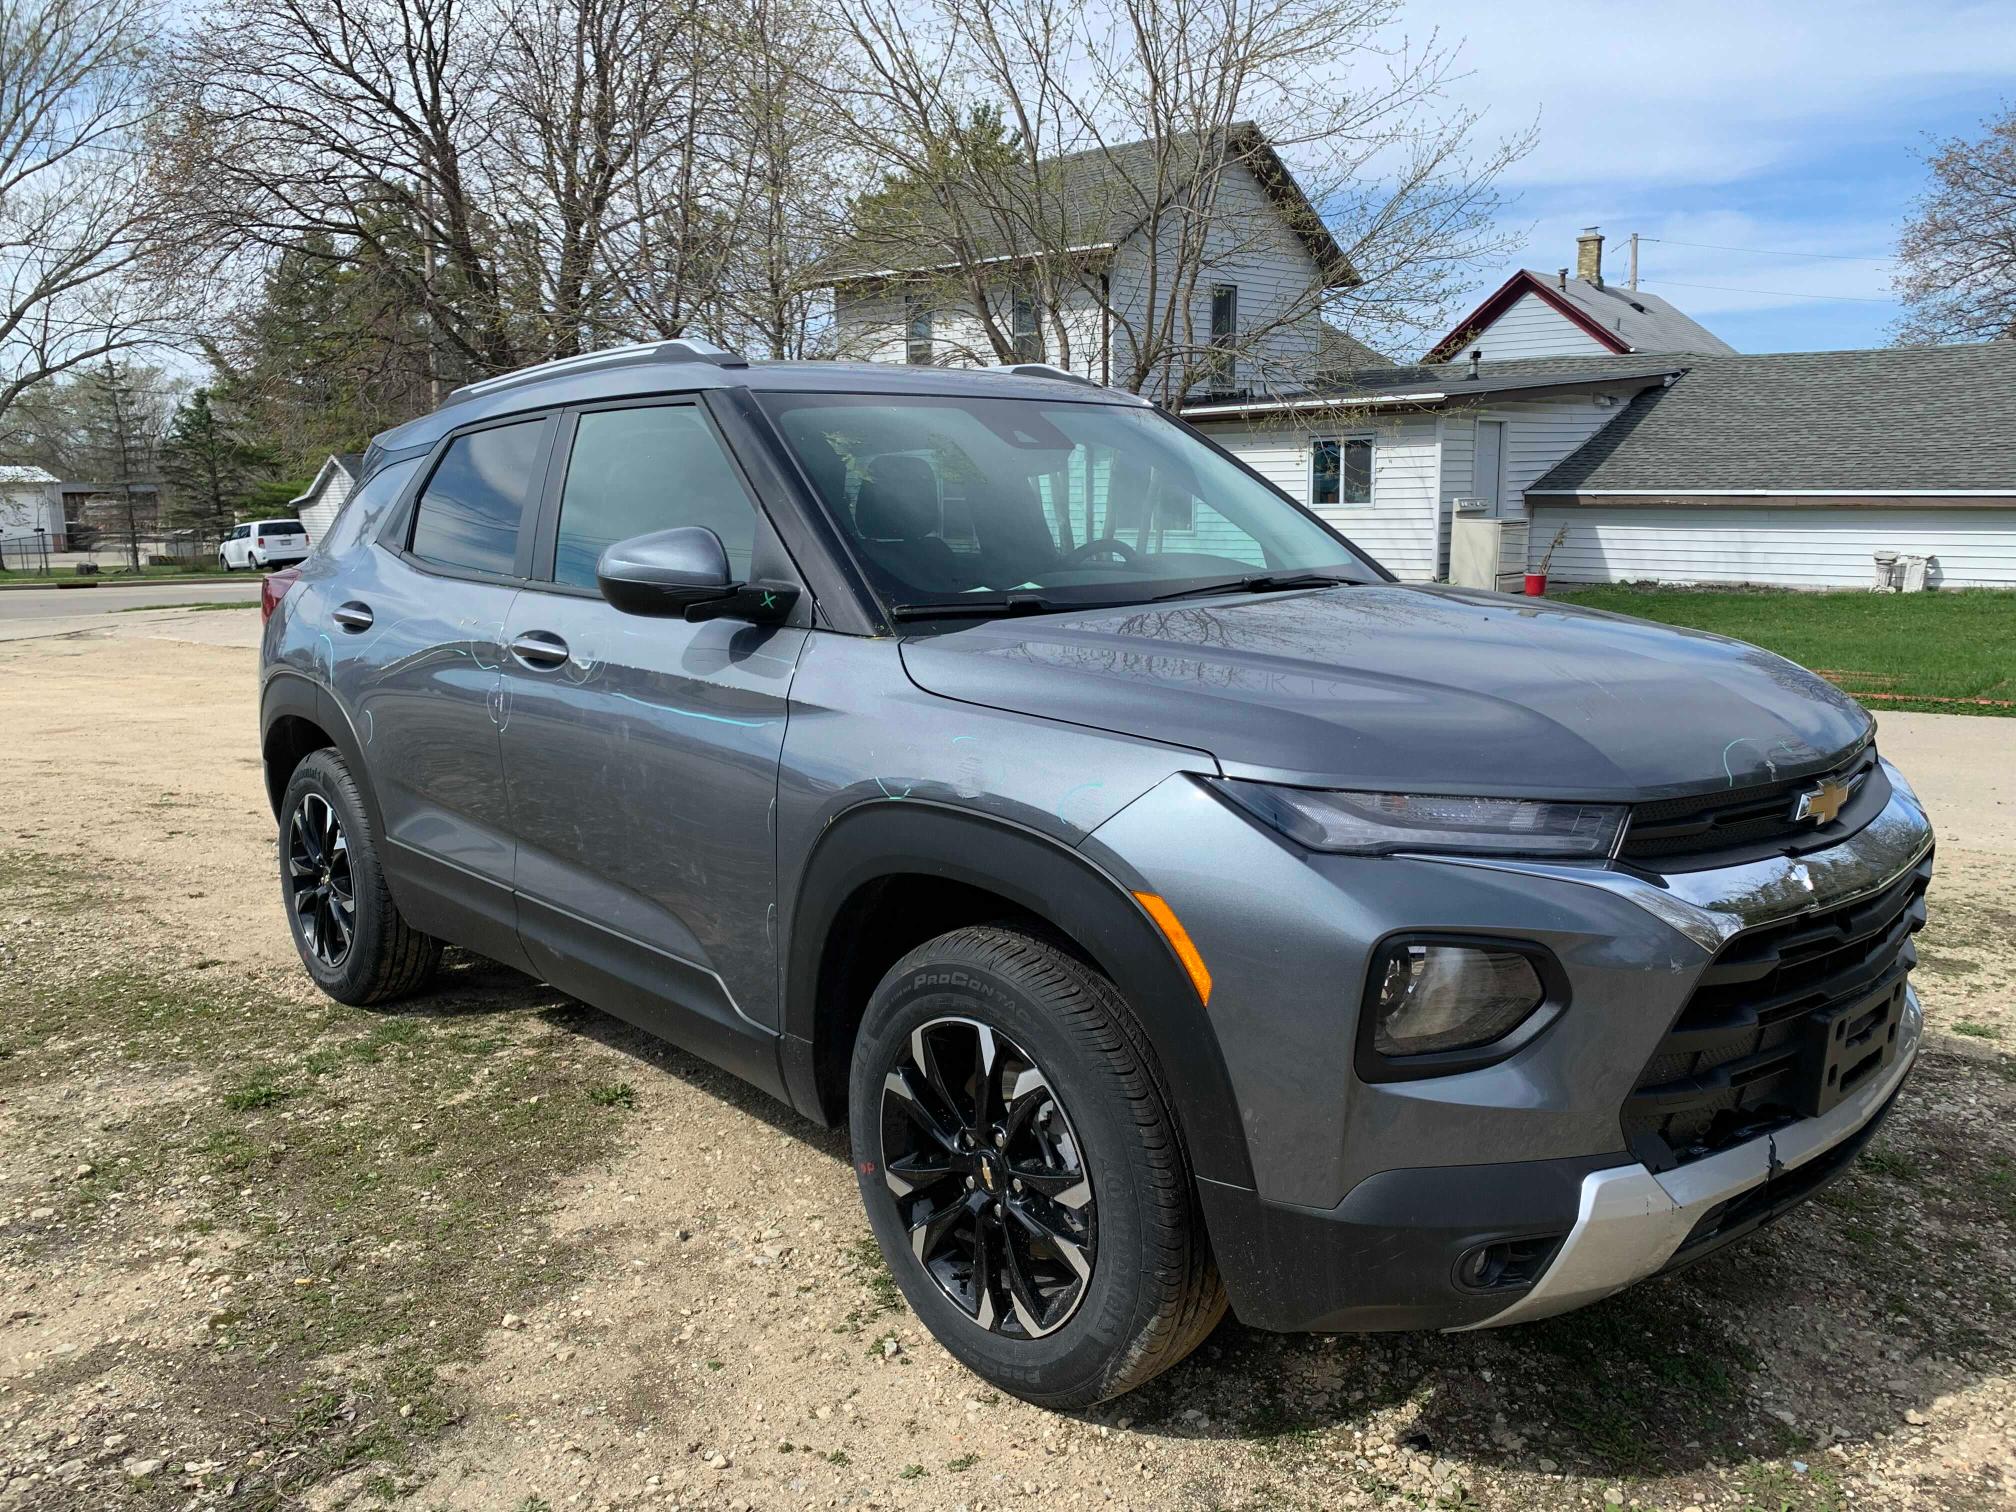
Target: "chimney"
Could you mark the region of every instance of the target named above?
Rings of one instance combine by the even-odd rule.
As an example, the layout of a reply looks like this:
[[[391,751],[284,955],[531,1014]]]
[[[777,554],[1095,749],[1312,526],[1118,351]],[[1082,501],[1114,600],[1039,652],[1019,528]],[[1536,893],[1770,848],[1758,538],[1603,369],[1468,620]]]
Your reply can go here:
[[[1599,287],[1603,284],[1601,264],[1604,239],[1595,225],[1584,229],[1577,239],[1577,277]]]

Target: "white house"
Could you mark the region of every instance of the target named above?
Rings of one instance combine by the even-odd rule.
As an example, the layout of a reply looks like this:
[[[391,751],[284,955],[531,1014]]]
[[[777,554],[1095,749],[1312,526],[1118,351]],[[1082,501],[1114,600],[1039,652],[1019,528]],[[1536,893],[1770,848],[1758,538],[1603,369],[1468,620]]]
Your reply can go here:
[[[305,528],[311,543],[319,543],[354,488],[362,466],[362,453],[330,454],[306,490],[289,502],[289,507]]]
[[[38,539],[50,550],[64,550],[65,534],[62,502],[54,487],[59,480],[38,466],[0,465],[0,546],[18,551],[36,546]]]
[[[1753,583],[1814,588],[1870,585],[1878,551],[1926,557],[1933,586],[2016,586],[2016,343],[1741,355],[1662,299],[1604,282],[1600,234],[1580,237],[1577,274],[1519,271],[1436,343],[1422,364],[1327,372],[1300,395],[1188,403],[1183,415],[1334,523],[1404,578],[1435,579],[1451,573],[1451,520],[1467,514],[1509,520],[1503,575],[1536,565],[1560,536],[1548,567],[1555,582]]]
[[[1022,360],[1051,362],[1103,383],[1125,381],[1138,353],[1187,347],[1174,363],[1210,369],[1203,387],[1231,391],[1305,387],[1318,367],[1324,295],[1357,281],[1340,247],[1270,144],[1251,125],[1240,125],[1214,153],[1192,146],[1170,155],[1146,141],[1099,148],[1046,161],[1042,167],[1062,221],[1039,249],[1009,218],[979,208],[959,226],[932,217],[885,238],[864,235],[833,265],[835,338],[840,356],[916,364],[971,365],[997,360],[979,314],[982,304]],[[1200,223],[1206,228],[1202,251],[1180,251],[1176,242]],[[1053,286],[1047,306],[1031,284],[1038,258]],[[1191,203],[1208,194],[1202,213]]]

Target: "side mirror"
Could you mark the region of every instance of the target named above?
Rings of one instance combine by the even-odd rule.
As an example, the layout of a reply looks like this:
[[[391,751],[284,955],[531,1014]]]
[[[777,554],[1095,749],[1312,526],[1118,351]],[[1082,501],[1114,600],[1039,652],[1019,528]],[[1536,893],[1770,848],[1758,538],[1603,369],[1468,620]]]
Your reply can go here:
[[[603,551],[597,566],[597,585],[607,602],[626,613],[661,616],[682,616],[689,606],[728,597],[741,586],[730,579],[725,551],[716,533],[704,527],[690,526],[643,534],[613,544]]]
[[[737,582],[730,577],[725,551],[717,534],[706,527],[688,526],[648,533],[617,542],[604,550],[597,565],[597,585],[606,602],[626,613],[701,621],[718,618],[739,618],[761,623],[783,622],[800,596],[796,584],[773,582]]]

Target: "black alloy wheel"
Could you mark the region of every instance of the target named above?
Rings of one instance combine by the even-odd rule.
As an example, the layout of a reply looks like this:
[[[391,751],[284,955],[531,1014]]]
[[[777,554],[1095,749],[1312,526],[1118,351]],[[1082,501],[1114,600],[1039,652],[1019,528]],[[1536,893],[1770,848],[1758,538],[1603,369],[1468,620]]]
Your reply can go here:
[[[1091,1282],[1098,1244],[1096,1201],[1080,1144],[1067,1112],[1037,1061],[1005,1034],[971,1019],[946,1016],[916,1027],[885,1077],[881,1105],[881,1168],[916,1258],[941,1292],[978,1328],[1012,1338],[1036,1339],[1055,1332],[1075,1313]]]
[[[288,828],[287,871],[291,903],[303,942],[324,967],[339,968],[349,953],[356,929],[356,903],[348,841],[334,806],[319,793],[304,793]]]

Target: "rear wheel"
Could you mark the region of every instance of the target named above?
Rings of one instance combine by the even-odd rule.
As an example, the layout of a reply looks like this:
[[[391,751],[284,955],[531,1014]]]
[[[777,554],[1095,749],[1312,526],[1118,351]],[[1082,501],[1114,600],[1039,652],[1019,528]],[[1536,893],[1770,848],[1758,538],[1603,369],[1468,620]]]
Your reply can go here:
[[[399,913],[387,887],[372,834],[353,778],[336,750],[325,748],[306,756],[291,776],[281,807],[279,852],[283,899],[297,951],[317,985],[337,1000],[357,1006],[383,1002],[414,992],[430,978],[440,958],[440,942],[411,928]]]
[[[1005,1390],[1051,1408],[1079,1408],[1132,1389],[1180,1361],[1212,1330],[1225,1309],[1225,1296],[1210,1257],[1182,1145],[1138,1030],[1111,982],[1050,942],[1004,927],[956,930],[910,952],[884,979],[870,1001],[856,1046],[851,1079],[851,1131],[857,1174],[872,1226],[899,1285],[922,1321],[969,1368]]]

